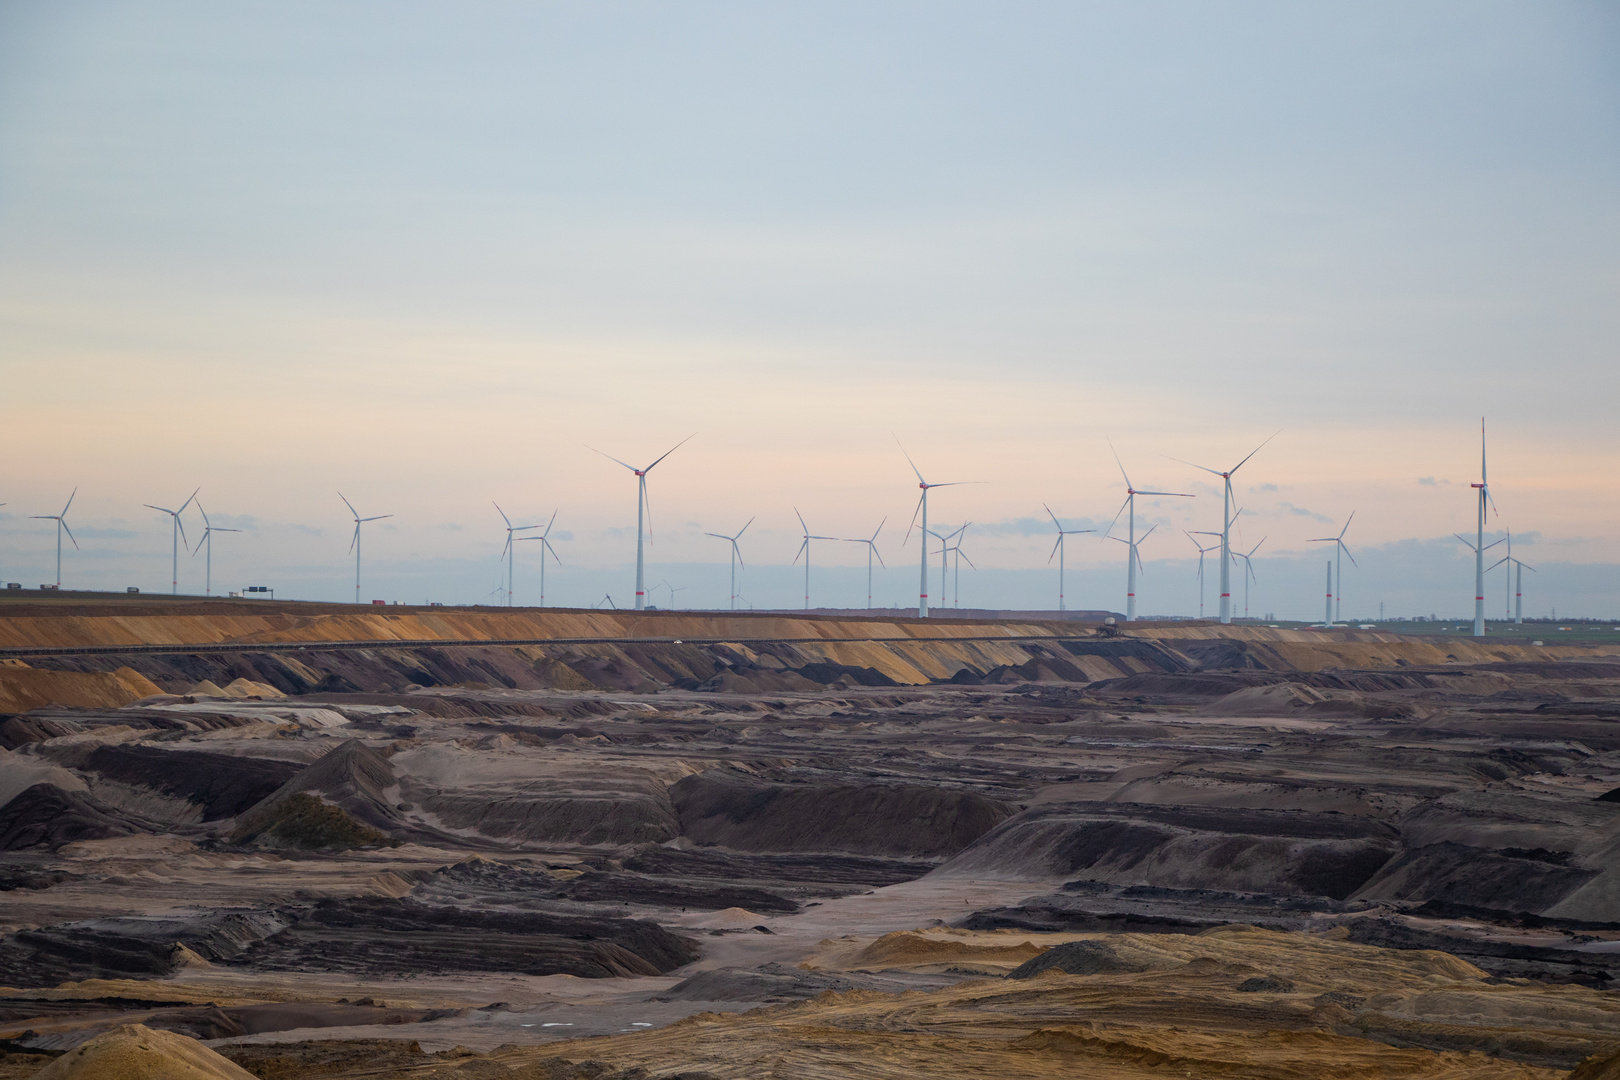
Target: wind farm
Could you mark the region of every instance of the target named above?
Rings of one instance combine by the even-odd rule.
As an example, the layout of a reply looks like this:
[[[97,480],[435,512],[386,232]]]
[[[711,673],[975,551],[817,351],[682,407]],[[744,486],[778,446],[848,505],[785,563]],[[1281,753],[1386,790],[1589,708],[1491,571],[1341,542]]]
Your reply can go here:
[[[0,448],[0,1080],[1316,1080],[1620,1080],[1620,451],[1614,446],[1620,27],[1606,4],[1195,4],[470,4],[101,3],[0,5]]]

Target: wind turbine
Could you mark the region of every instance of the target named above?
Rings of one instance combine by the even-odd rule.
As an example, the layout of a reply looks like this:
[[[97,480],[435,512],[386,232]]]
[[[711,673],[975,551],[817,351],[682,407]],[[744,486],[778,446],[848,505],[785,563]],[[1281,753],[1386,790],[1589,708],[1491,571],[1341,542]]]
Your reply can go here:
[[[538,528],[538,525],[533,525],[514,527],[511,523],[509,518],[498,504],[491,501],[504,520],[507,535],[505,545],[502,552],[508,559],[507,595],[509,607],[513,606],[513,596],[514,536],[515,532]],[[542,564],[544,557],[544,550],[542,550]]]
[[[178,510],[171,510],[150,504],[142,504],[147,507],[170,515],[172,519],[172,594],[177,595],[178,591],[178,550],[181,540],[184,536],[181,515],[196,497],[200,488],[199,486]]]
[[[642,610],[646,607],[646,593],[644,585],[644,533],[650,533],[650,506],[647,495],[646,474],[697,433],[693,433],[644,468],[640,469],[591,447],[587,447],[630,470],[638,479],[638,508],[635,609]]]
[[[876,538],[886,523],[886,516],[869,539],[846,539],[845,542],[853,542],[866,544],[869,548],[868,561],[868,610],[872,609],[872,580],[873,576],[872,567],[872,562],[874,555],[877,559],[878,563],[886,569],[886,565],[881,558],[881,554],[877,551],[875,543]]]
[[[1134,621],[1136,617],[1136,573],[1142,566],[1138,546],[1141,541],[1137,539],[1134,530],[1134,500],[1137,494],[1156,496],[1181,497],[1196,497],[1190,494],[1153,491],[1140,491],[1134,488],[1110,440],[1110,446],[1127,487],[1127,496],[1105,534],[1110,537],[1112,528],[1121,513],[1128,513],[1128,540],[1122,541],[1128,544],[1127,571],[1127,591],[1126,621]],[[1143,534],[1142,541],[1152,531],[1156,524]]]
[[[971,568],[976,570],[976,566],[962,550],[961,543],[970,522],[965,524],[956,534],[957,538],[956,542],[949,550],[955,554],[954,567],[953,594],[953,607],[960,608],[960,562],[966,558]]]
[[[676,594],[680,591],[686,591],[689,587],[683,587],[677,588],[673,586],[665,579],[660,582],[660,585],[668,590],[670,595],[669,604],[669,610],[675,609],[675,600]]]
[[[959,529],[947,534],[943,534],[937,531],[929,530],[927,535],[932,535],[941,542],[941,565],[940,608],[947,607],[946,579],[948,571],[948,561],[950,549],[949,542],[968,526],[964,525]]]
[[[1219,471],[1184,461],[1182,463],[1223,478],[1223,526],[1221,533],[1220,587],[1221,591],[1219,620],[1223,625],[1231,622],[1230,588],[1229,576],[1231,559],[1230,528],[1234,516],[1232,512],[1233,495],[1231,477],[1262,448],[1279,434],[1281,430],[1270,437],[1236,465],[1225,471]]]
[[[795,508],[795,512],[799,519],[803,530],[803,541],[793,563],[797,563],[799,555],[803,554],[805,561],[805,611],[810,610],[810,540],[835,540],[839,538],[812,535],[808,533],[808,528],[801,514]]]
[[[549,539],[549,534],[554,524],[558,511],[554,510],[552,517],[539,535],[518,538],[513,542],[537,541],[542,543],[542,553],[540,557],[540,599],[539,606],[545,607],[545,558],[548,551],[556,562],[561,565],[560,557],[556,553]]]
[[[1234,553],[1234,557],[1244,561],[1246,569],[1244,577],[1245,600],[1244,609],[1244,619],[1249,618],[1249,584],[1251,580],[1258,581],[1252,567],[1252,557],[1267,538],[1263,537],[1248,553]]]
[[[59,590],[61,582],[61,555],[62,551],[61,540],[64,530],[77,551],[79,547],[66,524],[65,517],[76,495],[76,486],[60,514],[56,515],[32,515],[30,519],[53,520],[57,522],[56,586]]]
[[[1205,606],[1204,569],[1204,557],[1208,552],[1217,550],[1219,545],[1213,544],[1206,548],[1192,537],[1196,534],[1184,531],[1190,540],[1198,548],[1200,556],[1198,571],[1198,579],[1200,592],[1199,605],[1199,619],[1203,619]],[[1206,535],[1217,536],[1222,534],[1211,532],[1200,532],[1196,535]]]
[[[1485,422],[1482,416],[1481,425],[1481,481],[1470,486],[1478,490],[1477,542],[1471,543],[1459,535],[1459,539],[1474,549],[1476,557],[1475,608],[1473,636],[1482,638],[1485,634],[1484,593],[1484,569],[1483,552],[1501,541],[1488,545],[1484,545],[1483,534],[1487,503],[1495,513],[1494,500],[1491,496],[1488,484],[1486,464],[1486,443]]]
[[[1488,569],[1492,569],[1504,563],[1509,564],[1509,585],[1513,590],[1513,601],[1509,614],[1515,624],[1522,624],[1522,574],[1525,568],[1537,573],[1535,568],[1512,556],[1511,551],[1511,532],[1509,529],[1507,537],[1507,555]]]
[[[205,520],[205,530],[199,541],[198,549],[207,546],[205,588],[205,595],[211,595],[211,537],[214,532],[242,532],[238,529],[212,526],[206,512],[198,501],[198,508]],[[197,552],[193,550],[193,556]]]
[[[1075,535],[1094,532],[1094,529],[1076,530],[1064,530],[1050,507],[1043,503],[1043,507],[1047,512],[1053,521],[1058,533],[1057,538],[1052,552],[1049,556],[1048,565],[1053,557],[1057,557],[1060,565],[1059,594],[1059,600],[1058,611],[1066,611],[1064,587],[1065,573],[1065,549],[1064,542],[1067,535]]]
[[[907,534],[908,540],[911,528],[917,527],[920,514],[922,536],[920,560],[920,588],[918,610],[918,617],[928,617],[928,600],[927,583],[928,565],[927,536],[932,535],[927,527],[927,504],[928,492],[934,488],[944,486],[959,486],[970,482],[952,482],[931,484],[925,481],[915,464],[896,437],[897,442],[918,480],[918,485],[922,493]]]
[[[361,518],[350,502],[339,491],[340,497],[350,510],[355,522],[355,527],[350,550],[354,553],[356,560],[356,595],[355,602],[360,604],[361,587],[360,583],[361,559],[361,527],[363,523],[392,517],[392,514]]]
[[[756,518],[752,517],[735,535],[729,536],[713,533],[705,533],[705,535],[725,540],[731,545],[731,573],[730,606],[731,610],[736,611],[738,596],[736,586],[736,573],[738,565],[743,563],[740,553],[739,541],[740,537]]]
[[[1355,511],[1353,511],[1340,533],[1336,537],[1316,538],[1306,542],[1330,542],[1336,544],[1335,571],[1337,580],[1334,601],[1334,609],[1330,614],[1329,624],[1342,620],[1342,556],[1350,556],[1354,567],[1358,565],[1344,543],[1343,538],[1353,520]]]

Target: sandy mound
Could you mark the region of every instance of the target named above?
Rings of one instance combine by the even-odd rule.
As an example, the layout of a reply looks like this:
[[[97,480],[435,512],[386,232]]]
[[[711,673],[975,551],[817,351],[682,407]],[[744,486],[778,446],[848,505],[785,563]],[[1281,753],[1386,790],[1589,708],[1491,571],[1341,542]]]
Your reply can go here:
[[[58,1058],[35,1076],[35,1080],[257,1080],[252,1074],[192,1039],[166,1031],[156,1031],[138,1024],[119,1027]]]
[[[223,691],[226,696],[236,698],[252,698],[273,699],[287,697],[284,693],[275,687],[268,684],[239,677],[226,686]]]

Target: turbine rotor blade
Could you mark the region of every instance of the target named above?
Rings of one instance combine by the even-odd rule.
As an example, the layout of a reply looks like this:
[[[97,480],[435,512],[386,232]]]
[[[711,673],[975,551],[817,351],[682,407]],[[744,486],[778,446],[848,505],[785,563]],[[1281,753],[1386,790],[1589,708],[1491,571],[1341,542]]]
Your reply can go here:
[[[1117,524],[1118,518],[1122,515],[1133,496],[1128,494],[1126,500],[1122,502],[1104,535],[1106,536],[1110,535],[1113,527]]]
[[[64,506],[63,510],[59,516],[64,518],[76,496],[76,486],[70,494],[70,498]]]
[[[926,482],[914,462],[910,458],[908,453],[898,439],[897,435],[894,435],[897,444],[916,475],[920,483],[926,486]]]
[[[351,511],[351,513],[358,521],[359,515],[347,498],[340,491],[339,493],[340,497],[345,503]]]
[[[1156,491],[1147,491],[1139,490],[1134,493],[1136,494],[1158,496],[1185,497],[1196,497],[1196,495],[1185,493],[1176,493]]]
[[[494,505],[509,529],[511,526],[510,518],[505,514],[503,509],[499,507],[498,503],[491,502]]]
[[[1345,555],[1351,559],[1353,566],[1359,568],[1359,564],[1355,560],[1353,555],[1345,544],[1340,540],[1338,543],[1338,547],[1343,551]]]
[[[65,512],[64,515],[56,517],[60,526],[67,534],[75,549],[79,551],[79,546],[74,537],[69,526],[65,523]]]
[[[195,500],[196,496],[200,491],[200,485],[185,502],[177,513],[183,513],[186,508]]]
[[[1218,471],[1180,459],[1170,457],[1169,459],[1209,473],[1216,476],[1224,476]]]
[[[634,467],[623,461],[585,444],[587,448],[592,450],[600,455],[629,469],[634,473],[639,471]]]
[[[669,456],[697,434],[696,431],[679,442],[668,451],[667,451],[644,469],[643,472],[648,472],[663,460]]]
[[[1061,534],[1063,530],[1061,524],[1055,516],[1050,507],[1043,503],[1043,507],[1053,521],[1055,526]]]
[[[1248,455],[1228,472],[1228,476],[1236,473],[1241,467],[1279,434],[1280,434],[1282,429],[1278,429],[1273,435],[1267,438]]]
[[[754,521],[757,517],[751,517],[747,523],[740,529],[733,539],[735,540],[740,539],[740,537]]]

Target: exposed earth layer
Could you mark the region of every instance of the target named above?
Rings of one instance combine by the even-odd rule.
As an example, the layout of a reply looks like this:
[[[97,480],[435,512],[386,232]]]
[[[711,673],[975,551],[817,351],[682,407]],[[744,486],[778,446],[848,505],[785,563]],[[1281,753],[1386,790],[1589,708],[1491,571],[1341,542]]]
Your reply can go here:
[[[0,1076],[111,1076],[115,1060],[165,1076],[781,1077],[942,1075],[1461,1076],[1620,1076],[1620,947],[1620,655],[1569,646],[1551,648],[1258,627],[606,613],[61,599],[0,604],[0,647],[37,650],[0,661],[0,986]]]

